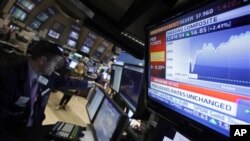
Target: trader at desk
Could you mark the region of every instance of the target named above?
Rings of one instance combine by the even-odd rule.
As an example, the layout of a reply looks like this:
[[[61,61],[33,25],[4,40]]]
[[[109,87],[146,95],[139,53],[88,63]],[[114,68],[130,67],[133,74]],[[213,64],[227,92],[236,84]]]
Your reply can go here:
[[[26,59],[20,63],[9,66],[1,67],[0,65],[0,141],[20,141],[16,135],[21,130],[25,129],[25,127],[41,127],[42,123],[45,118],[44,111],[50,94],[51,88],[60,88],[62,87],[72,89],[85,89],[94,85],[99,85],[92,81],[77,80],[63,76],[55,75],[54,70],[57,69],[59,63],[62,58],[62,53],[56,44],[51,43],[47,41],[38,41],[34,46],[31,52],[31,57]]]

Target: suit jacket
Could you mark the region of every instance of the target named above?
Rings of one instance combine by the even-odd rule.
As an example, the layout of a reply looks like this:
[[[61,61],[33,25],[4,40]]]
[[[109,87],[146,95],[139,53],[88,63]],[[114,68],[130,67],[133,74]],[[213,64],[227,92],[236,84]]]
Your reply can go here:
[[[30,100],[25,102],[24,98],[30,98],[30,86],[28,72],[28,59],[23,62],[10,66],[0,67],[0,141],[8,140],[15,141],[13,134],[9,133],[14,133],[21,129],[27,125],[28,118],[30,114]],[[42,126],[42,121],[46,118],[44,113],[47,102],[50,94],[51,88],[58,88],[81,89],[85,89],[88,85],[88,81],[76,80],[72,79],[68,77],[60,76],[56,75],[55,73],[50,76],[44,76],[49,82],[45,85],[41,83],[38,84],[37,95],[37,99],[34,106],[33,121],[33,126]]]

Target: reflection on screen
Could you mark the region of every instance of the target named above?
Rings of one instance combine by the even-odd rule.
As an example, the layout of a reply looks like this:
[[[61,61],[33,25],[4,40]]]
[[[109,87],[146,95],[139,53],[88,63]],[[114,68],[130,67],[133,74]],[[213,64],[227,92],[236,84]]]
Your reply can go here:
[[[98,113],[97,114],[96,119],[95,119],[93,124],[95,132],[96,132],[97,140],[100,141],[110,141],[110,139],[112,136],[115,130],[121,116],[121,115],[118,110],[114,107],[113,103],[106,98],[105,98]]]
[[[102,100],[104,96],[104,93],[98,88],[96,88],[96,92],[92,94],[94,94],[94,96],[88,101],[87,110],[87,111],[89,115],[90,121],[92,121],[95,114],[98,108],[101,103]]]
[[[121,80],[121,78],[123,66],[116,65],[112,65],[111,78],[110,85],[117,93],[119,90]]]
[[[132,66],[127,66],[125,65],[123,70],[121,78],[120,91],[121,96],[125,101],[132,109],[134,112],[136,109],[140,93],[142,83],[143,69],[143,68]]]

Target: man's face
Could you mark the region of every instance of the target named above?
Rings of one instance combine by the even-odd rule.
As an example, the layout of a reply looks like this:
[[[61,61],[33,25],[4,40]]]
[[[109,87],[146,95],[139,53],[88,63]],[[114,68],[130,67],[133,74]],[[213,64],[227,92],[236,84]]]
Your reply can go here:
[[[41,66],[41,73],[44,75],[51,75],[58,67],[60,62],[63,58],[60,56],[56,56],[50,59],[46,59],[42,65]]]

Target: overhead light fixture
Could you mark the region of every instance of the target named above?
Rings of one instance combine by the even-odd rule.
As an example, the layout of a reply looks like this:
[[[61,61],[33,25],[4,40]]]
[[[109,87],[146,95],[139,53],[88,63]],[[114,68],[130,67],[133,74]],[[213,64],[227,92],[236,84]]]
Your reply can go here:
[[[125,37],[130,39],[135,42],[143,46],[145,45],[143,41],[141,41],[131,34],[127,32],[122,31],[120,34]]]

